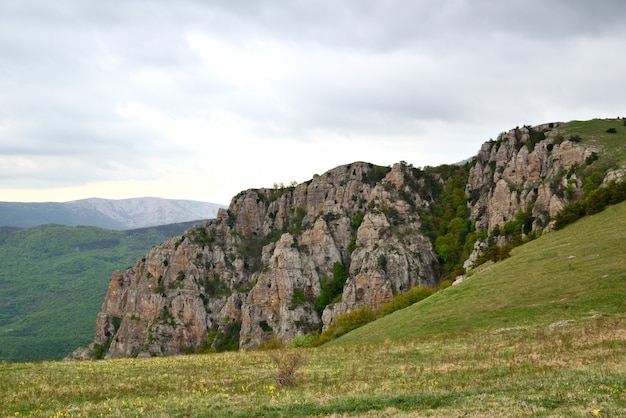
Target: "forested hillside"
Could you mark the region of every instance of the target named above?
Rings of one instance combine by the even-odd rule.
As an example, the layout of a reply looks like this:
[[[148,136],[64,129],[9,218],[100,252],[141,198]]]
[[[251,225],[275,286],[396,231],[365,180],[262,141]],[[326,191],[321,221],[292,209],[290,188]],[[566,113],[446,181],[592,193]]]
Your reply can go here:
[[[29,229],[0,227],[0,361],[16,361],[61,359],[78,345],[85,344],[92,340],[95,329],[94,319],[100,308],[113,271],[131,266],[152,247],[173,236],[179,235],[194,222],[123,231],[116,231],[84,226],[43,225]]]

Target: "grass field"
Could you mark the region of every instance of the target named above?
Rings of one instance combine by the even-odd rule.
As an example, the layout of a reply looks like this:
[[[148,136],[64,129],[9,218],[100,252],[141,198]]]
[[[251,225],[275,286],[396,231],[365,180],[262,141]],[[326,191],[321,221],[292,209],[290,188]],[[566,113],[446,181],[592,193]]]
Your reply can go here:
[[[56,362],[2,365],[0,412],[7,416],[239,416],[407,416],[623,416],[626,412],[626,319],[622,316],[583,321],[564,327],[540,327],[496,334],[480,333],[454,338],[444,337],[399,341],[370,345],[349,345],[292,351],[306,360],[293,387],[278,387],[274,380],[276,369],[267,352],[246,352],[160,358],[68,363]]]
[[[285,351],[285,356],[304,360],[292,386],[281,387],[274,378],[283,367],[275,365],[270,352],[242,352],[160,358],[99,361],[0,364],[0,416],[224,416],[331,416],[338,417],[421,416],[506,417],[524,416],[611,417],[626,416],[626,215],[626,204],[621,204],[515,249],[511,258],[475,273],[467,281],[355,331],[329,345],[318,348]]]

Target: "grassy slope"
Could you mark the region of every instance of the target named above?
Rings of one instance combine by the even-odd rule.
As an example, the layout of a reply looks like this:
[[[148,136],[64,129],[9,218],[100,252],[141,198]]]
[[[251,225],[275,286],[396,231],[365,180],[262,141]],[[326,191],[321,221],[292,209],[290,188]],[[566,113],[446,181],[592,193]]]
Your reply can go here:
[[[112,273],[117,269],[130,267],[153,246],[172,236],[181,234],[191,223],[126,231],[114,231],[93,227],[79,226],[45,225],[23,230],[12,228],[0,228],[0,361],[23,361],[60,359],[79,346],[89,344],[93,339],[96,318],[101,306]]]
[[[543,324],[559,320],[588,318],[599,311],[608,316],[626,312],[626,203],[608,207],[602,214],[583,219],[561,231],[553,232],[514,250],[510,258],[474,274],[462,283],[444,290],[421,302],[354,331],[337,340],[333,344],[367,343],[444,334],[461,334],[470,331]]]
[[[512,257],[473,275],[468,281],[443,291],[426,300],[346,335],[332,346],[288,351],[288,355],[303,357],[305,361],[294,386],[282,388],[275,384],[277,369],[266,352],[243,352],[145,359],[124,359],[105,361],[0,364],[0,415],[67,416],[75,415],[138,416],[326,416],[335,413],[348,417],[429,416],[496,417],[505,416],[626,416],[626,261],[623,256],[626,240],[626,202],[516,249]],[[547,325],[563,319],[576,320],[566,326],[552,327]],[[525,328],[496,333],[486,332],[503,326]],[[602,317],[592,315],[602,310]]]
[[[572,121],[559,126],[556,130],[562,133],[566,138],[572,135],[577,135],[581,137],[586,144],[595,146],[599,148],[599,154],[605,158],[610,158],[623,166],[626,162],[626,125],[624,125],[624,119],[595,119],[588,121]],[[615,129],[617,133],[607,133],[606,131],[611,128]]]

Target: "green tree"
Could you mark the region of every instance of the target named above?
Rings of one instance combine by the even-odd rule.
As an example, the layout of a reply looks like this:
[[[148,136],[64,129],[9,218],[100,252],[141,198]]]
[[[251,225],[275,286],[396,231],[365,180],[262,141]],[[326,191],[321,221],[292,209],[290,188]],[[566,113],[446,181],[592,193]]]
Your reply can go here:
[[[324,275],[320,284],[321,286],[321,292],[316,301],[316,309],[321,314],[326,306],[336,300],[338,296],[343,293],[343,288],[346,282],[348,276],[346,272],[343,264],[337,261],[334,265],[333,277],[329,281],[328,276]]]

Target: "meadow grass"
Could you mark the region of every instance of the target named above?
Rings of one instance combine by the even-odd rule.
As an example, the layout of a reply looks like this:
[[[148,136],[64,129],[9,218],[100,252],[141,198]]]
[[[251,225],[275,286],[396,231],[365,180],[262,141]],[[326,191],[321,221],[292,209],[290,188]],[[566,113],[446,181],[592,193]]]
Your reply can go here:
[[[479,332],[457,337],[426,337],[417,339],[294,350],[306,360],[290,387],[278,387],[275,382],[277,367],[269,352],[239,352],[144,359],[72,362],[10,363],[0,365],[0,415],[5,416],[205,416],[209,417],[292,416],[591,416],[624,416],[626,408],[626,316],[616,315],[585,320],[558,327],[545,326],[515,329],[499,333]]]

